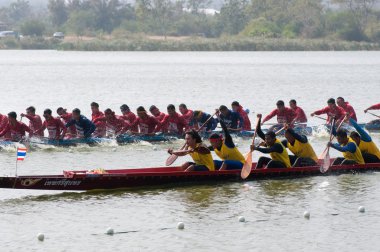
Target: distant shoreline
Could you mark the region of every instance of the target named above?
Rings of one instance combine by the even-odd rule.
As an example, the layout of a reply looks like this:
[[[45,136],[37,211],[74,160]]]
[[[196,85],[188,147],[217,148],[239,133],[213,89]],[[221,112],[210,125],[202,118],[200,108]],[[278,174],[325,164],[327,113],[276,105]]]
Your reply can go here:
[[[161,37],[116,38],[93,38],[85,37],[81,38],[73,37],[69,37],[62,40],[38,37],[36,38],[24,38],[20,40],[10,38],[0,39],[0,49],[7,50],[12,50],[16,49],[23,50],[51,50],[74,51],[362,51],[360,50],[375,51],[380,50],[380,43],[357,42],[341,41],[323,39],[280,39],[246,38],[236,37],[212,39],[197,37]]]

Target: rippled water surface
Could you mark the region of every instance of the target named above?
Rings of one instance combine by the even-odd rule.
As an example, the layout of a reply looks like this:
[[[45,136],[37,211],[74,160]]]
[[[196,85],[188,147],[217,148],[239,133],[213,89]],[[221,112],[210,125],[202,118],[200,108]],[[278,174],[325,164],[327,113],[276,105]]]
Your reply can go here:
[[[380,227],[380,175],[376,172],[360,174],[246,182],[248,187],[239,182],[231,183],[104,192],[65,192],[0,190],[0,231],[1,251],[187,251],[377,251],[380,244],[376,236]],[[126,103],[133,109],[140,105],[149,106],[155,103],[163,112],[169,102],[177,105],[183,102],[193,109],[200,109],[211,112],[222,103],[228,105],[235,99],[251,110],[250,118],[254,121],[256,113],[270,113],[278,99],[288,100],[295,98],[308,114],[324,106],[329,97],[343,96],[356,108],[360,123],[375,119],[362,113],[366,107],[379,102],[380,52],[239,52],[213,53],[175,52],[66,52],[44,51],[0,51],[0,112],[4,114],[12,110],[22,113],[27,106],[35,105],[39,114],[46,108],[66,107],[70,109],[78,107],[89,116],[89,104],[93,101],[99,102],[102,109],[111,108],[117,111],[120,104]],[[57,148],[42,146],[33,149],[19,168],[19,174],[60,174],[62,170],[79,169],[139,167],[163,166],[168,146],[180,147],[184,142],[180,141],[156,144],[143,143],[120,146],[115,144],[93,147]],[[7,148],[0,151],[1,175],[9,176],[15,173],[15,149]],[[329,136],[324,132],[309,137],[318,154],[322,152]],[[249,140],[235,139],[243,153],[248,150]],[[114,228],[116,234],[110,237],[104,234],[108,227]],[[45,242],[39,242],[35,236],[40,232],[45,234]],[[186,224],[182,232],[175,227],[180,220]],[[307,210],[312,214],[310,220],[304,219],[302,213]],[[371,134],[376,143],[380,143],[380,134]],[[321,121],[311,118],[310,125],[319,125]],[[360,205],[366,208],[365,214],[357,212]],[[238,222],[238,216],[245,216],[246,223]],[[340,153],[332,151],[331,156],[336,156]],[[188,160],[182,157],[177,163]]]

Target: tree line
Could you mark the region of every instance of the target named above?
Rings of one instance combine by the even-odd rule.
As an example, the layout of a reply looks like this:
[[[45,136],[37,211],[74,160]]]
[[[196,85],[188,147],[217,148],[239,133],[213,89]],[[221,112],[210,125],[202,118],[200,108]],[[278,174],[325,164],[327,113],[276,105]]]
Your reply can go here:
[[[319,38],[336,40],[380,42],[380,12],[377,8],[380,0],[332,0],[328,2],[321,0],[225,0],[220,12],[212,16],[202,11],[210,5],[210,0],[138,0],[133,4],[127,3],[121,0],[49,0],[45,10],[32,10],[28,0],[16,0],[8,6],[0,9],[0,22],[8,24],[14,29],[18,29],[23,35],[40,36],[56,31],[63,31],[67,34],[74,34],[78,36],[96,36],[100,34],[138,34],[168,36],[201,36],[211,38],[217,38],[225,36],[236,36],[254,38],[287,39],[300,38],[310,39]]]

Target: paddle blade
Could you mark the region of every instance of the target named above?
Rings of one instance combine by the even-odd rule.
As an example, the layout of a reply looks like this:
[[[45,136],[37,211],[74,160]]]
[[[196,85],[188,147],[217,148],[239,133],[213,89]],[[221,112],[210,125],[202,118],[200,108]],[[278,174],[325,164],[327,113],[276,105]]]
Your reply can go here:
[[[167,159],[165,164],[167,165],[165,166],[169,166],[171,165],[175,162],[178,157],[177,155],[172,155],[174,154],[170,155]]]
[[[248,152],[245,158],[245,162],[242,169],[241,173],[241,177],[242,179],[246,179],[250,174],[252,167],[252,153],[250,150],[249,154]]]
[[[318,156],[318,159],[324,159],[325,155],[326,157],[327,150],[327,146],[324,151]]]
[[[328,150],[323,160],[323,162],[320,168],[320,171],[323,173],[327,172],[330,166],[330,162],[331,162],[329,153]]]

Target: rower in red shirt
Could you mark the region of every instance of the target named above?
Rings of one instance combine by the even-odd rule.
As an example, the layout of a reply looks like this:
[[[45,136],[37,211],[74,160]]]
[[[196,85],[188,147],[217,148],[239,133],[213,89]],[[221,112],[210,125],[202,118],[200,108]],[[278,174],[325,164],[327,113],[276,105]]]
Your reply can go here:
[[[297,106],[297,104],[296,100],[292,99],[289,103],[290,108],[293,110],[296,116],[295,117],[293,120],[295,121],[293,122],[303,123],[307,123],[307,118],[305,113],[303,109]]]
[[[96,128],[94,133],[93,134],[94,137],[105,137],[106,135],[106,125],[105,121],[99,120],[97,122],[96,119],[99,118],[103,118],[104,116],[103,111],[102,113],[99,109],[99,104],[95,102],[92,102],[90,106],[91,106],[92,114],[92,122],[95,124]],[[96,124],[95,122],[96,121]]]
[[[36,133],[41,132],[39,131],[43,132],[46,128],[48,131],[48,138],[51,139],[60,140],[58,139],[63,139],[65,135],[67,130],[62,121],[58,118],[54,118],[52,115],[52,111],[49,109],[45,109],[43,115],[45,119],[44,123],[43,123],[41,128],[36,131]]]
[[[64,109],[61,107],[60,106],[57,110],[57,114],[58,114],[60,118],[62,118],[64,124],[65,124],[72,120],[72,113],[68,113],[67,110],[68,109]],[[76,129],[75,125],[71,125],[73,126],[68,127],[66,133],[65,138],[75,138],[77,135]]]
[[[338,97],[336,103],[337,101],[337,105],[343,109],[344,109],[345,112],[349,114],[350,118],[354,120],[355,121],[357,121],[357,119],[355,111],[353,107],[347,102],[345,102],[344,98],[340,97]]]
[[[35,133],[36,131],[42,127],[42,121],[40,116],[35,114],[35,107],[31,106],[26,109],[26,114],[22,113],[21,112],[21,117],[25,117],[30,120],[29,125],[29,127],[31,131],[29,134],[29,137],[33,137],[34,136],[39,137],[43,137],[45,133],[41,132]]]
[[[165,118],[166,114],[162,112],[154,105],[152,105],[149,110],[154,117],[158,120],[161,121]]]
[[[239,114],[243,119],[244,123],[243,124],[242,130],[248,131],[251,130],[251,125],[250,118],[249,120],[248,114],[239,103],[240,102],[234,101],[231,105],[233,111],[239,113]]]
[[[20,141],[21,140],[25,137],[25,132],[29,132],[30,135],[31,130],[27,125],[19,121],[17,121],[17,116],[16,112],[11,112],[9,113],[8,114],[8,123],[5,127],[0,133],[0,137],[6,136],[9,136],[9,138],[7,137],[6,140],[10,140],[16,142]]]
[[[152,135],[157,132],[158,132],[160,128],[160,124],[158,120],[154,117],[147,114],[147,112],[143,106],[141,106],[137,108],[137,119],[133,122],[131,126],[134,127],[132,126],[138,125],[139,129],[139,133],[141,134],[148,135],[146,134]]]
[[[312,113],[311,115],[312,117],[315,115],[327,114],[327,123],[330,123],[333,118],[335,117],[336,123],[338,126],[343,119],[344,119],[345,115],[346,112],[342,108],[337,106],[334,98],[330,98],[327,102],[328,106],[320,110],[318,110]]]
[[[5,128],[8,123],[8,119],[7,116],[0,113],[0,132]]]
[[[128,124],[132,124],[136,119],[137,118],[135,114],[132,112],[130,110],[129,106],[125,104],[124,104],[120,106],[120,109],[122,113],[122,118],[127,121]],[[136,125],[132,127],[129,129],[133,132],[138,132],[138,126]]]
[[[186,105],[183,103],[179,105],[179,110],[182,115],[186,121],[187,125],[189,125],[189,124],[192,119],[193,115],[193,111],[188,109]]]
[[[113,111],[109,108],[104,111],[104,117],[99,117],[94,121],[95,125],[100,122],[104,122],[106,124],[107,130],[109,130],[113,131],[115,135],[118,135],[123,134],[129,130],[130,126],[130,124],[120,116],[116,116],[114,111]]]
[[[168,104],[167,109],[168,115],[165,116],[164,120],[160,122],[162,126],[163,125],[168,126],[166,127],[161,128],[162,132],[167,133],[173,134],[182,135],[184,131],[188,126],[187,127],[186,121],[183,116],[179,115],[176,111],[175,106],[172,104]]]
[[[277,109],[273,110],[270,114],[265,117],[262,123],[263,124],[275,116],[277,116],[277,121],[279,125],[280,123],[282,127],[283,124],[287,124],[292,125],[293,123],[293,121],[296,116],[295,112],[291,109],[287,107],[285,107],[284,101],[280,100],[276,102]],[[278,125],[274,125],[274,126],[270,128],[276,128],[280,126]]]

